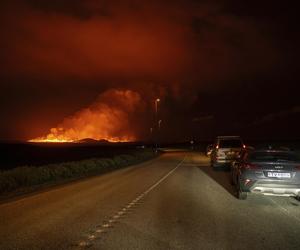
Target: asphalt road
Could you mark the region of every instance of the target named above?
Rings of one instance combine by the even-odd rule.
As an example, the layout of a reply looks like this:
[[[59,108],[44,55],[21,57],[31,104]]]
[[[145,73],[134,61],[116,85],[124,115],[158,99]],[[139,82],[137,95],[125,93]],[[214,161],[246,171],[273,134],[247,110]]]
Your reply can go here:
[[[0,249],[140,249],[295,249],[300,249],[300,203],[293,198],[252,195],[245,201],[237,200],[234,196],[234,191],[229,182],[229,172],[214,171],[209,167],[208,160],[204,155],[198,152],[169,151],[157,159],[141,164],[97,177],[87,179],[21,198],[0,205]]]

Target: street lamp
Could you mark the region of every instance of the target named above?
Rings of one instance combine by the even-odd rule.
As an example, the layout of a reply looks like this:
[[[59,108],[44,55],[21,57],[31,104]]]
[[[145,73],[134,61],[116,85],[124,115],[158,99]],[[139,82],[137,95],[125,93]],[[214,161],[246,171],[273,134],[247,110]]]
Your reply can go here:
[[[158,136],[160,124],[161,121],[158,120],[158,110],[160,99],[158,98],[156,99],[155,100],[155,122],[156,134],[155,138],[156,136],[155,140],[156,139],[155,146],[155,150],[157,153],[158,149]]]
[[[156,117],[157,119],[158,113],[158,104],[160,101],[160,100],[158,97],[155,101],[155,105]]]

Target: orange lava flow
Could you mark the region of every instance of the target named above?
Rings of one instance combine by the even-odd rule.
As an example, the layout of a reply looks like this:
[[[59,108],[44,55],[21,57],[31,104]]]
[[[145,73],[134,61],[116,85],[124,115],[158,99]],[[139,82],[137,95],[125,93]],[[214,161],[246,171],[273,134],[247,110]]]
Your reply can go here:
[[[74,142],[71,140],[72,141],[61,139],[50,139],[44,138],[46,139],[42,138],[38,138],[34,139],[28,140],[28,142],[45,143],[61,143]]]
[[[32,139],[28,140],[28,142],[39,143],[78,143],[81,141],[79,140],[64,139],[58,138],[54,138],[52,139],[39,137],[39,138]],[[121,138],[123,139],[115,138],[103,138],[100,140],[105,140],[105,141],[117,143],[118,142],[127,142],[134,141],[134,138],[127,138],[129,139]]]

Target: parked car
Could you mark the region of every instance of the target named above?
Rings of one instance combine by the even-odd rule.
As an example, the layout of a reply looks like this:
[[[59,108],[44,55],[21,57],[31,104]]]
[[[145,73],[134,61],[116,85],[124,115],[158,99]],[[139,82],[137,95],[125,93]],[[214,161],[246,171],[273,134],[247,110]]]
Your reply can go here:
[[[300,197],[300,157],[295,153],[285,149],[279,149],[267,148],[269,149],[251,150],[244,150],[239,159],[232,164],[231,171],[232,183],[235,185],[238,199],[246,199],[248,193],[258,193],[266,195],[287,196],[293,196],[299,199]]]
[[[218,136],[215,141],[212,151],[210,155],[211,159],[211,165],[213,168],[217,168],[225,165],[229,166],[234,160],[238,159],[239,156],[242,150],[245,146],[240,136]]]

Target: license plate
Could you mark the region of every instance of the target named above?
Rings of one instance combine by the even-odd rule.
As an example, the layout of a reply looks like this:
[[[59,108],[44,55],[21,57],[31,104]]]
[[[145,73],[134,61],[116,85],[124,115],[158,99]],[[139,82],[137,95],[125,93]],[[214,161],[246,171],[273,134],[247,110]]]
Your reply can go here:
[[[268,177],[272,177],[287,178],[291,178],[291,174],[289,173],[281,173],[273,172],[269,172],[267,173]]]

